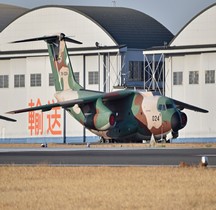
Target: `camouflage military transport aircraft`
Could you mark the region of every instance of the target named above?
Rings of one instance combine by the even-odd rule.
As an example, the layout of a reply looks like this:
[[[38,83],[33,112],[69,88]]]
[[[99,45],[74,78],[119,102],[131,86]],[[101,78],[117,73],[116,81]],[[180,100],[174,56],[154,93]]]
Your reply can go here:
[[[102,141],[110,142],[114,141],[118,142],[125,141],[138,142],[144,140],[150,140],[152,134],[157,139],[166,138],[166,135],[171,132],[173,137],[174,138],[178,137],[178,131],[183,128],[184,128],[187,122],[187,117],[185,113],[181,112],[183,108],[200,112],[206,113],[209,111],[160,95],[156,95],[152,92],[143,92],[132,90],[124,90],[107,93],[96,91],[85,90],[75,79],[71,63],[69,57],[66,45],[66,41],[78,44],[82,44],[82,43],[67,37],[62,33],[57,35],[35,38],[13,42],[14,43],[44,40],[47,44],[55,85],[56,92],[55,97],[57,99],[57,103],[22,109],[9,112],[14,114],[16,113],[27,112],[37,110],[48,111],[55,107],[61,107],[66,110],[77,120],[84,126],[96,135],[100,136]]]

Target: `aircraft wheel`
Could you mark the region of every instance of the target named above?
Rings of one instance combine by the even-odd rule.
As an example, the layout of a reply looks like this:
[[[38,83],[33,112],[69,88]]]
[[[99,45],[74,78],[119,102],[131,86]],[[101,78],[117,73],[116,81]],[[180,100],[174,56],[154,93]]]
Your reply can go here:
[[[112,139],[112,143],[116,143],[118,142],[114,139]]]
[[[108,140],[107,138],[105,141],[106,144],[109,144],[110,142],[109,138]]]
[[[179,133],[177,132],[172,132],[173,139],[177,138],[179,135]]]
[[[166,138],[168,137],[166,135],[164,138],[165,143],[171,143],[171,140]]]
[[[102,136],[100,139],[100,143],[105,143],[105,140]]]
[[[166,139],[162,138],[163,139],[156,140],[157,143],[166,143]]]
[[[171,143],[171,140],[169,139],[165,141],[167,142],[165,143]]]

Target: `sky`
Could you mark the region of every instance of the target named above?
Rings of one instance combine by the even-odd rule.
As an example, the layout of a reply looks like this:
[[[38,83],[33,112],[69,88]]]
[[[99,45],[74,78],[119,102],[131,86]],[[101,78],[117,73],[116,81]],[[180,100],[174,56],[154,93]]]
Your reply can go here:
[[[216,3],[216,0],[57,0],[37,0],[33,1],[21,0],[3,0],[5,1],[0,1],[0,3],[14,5],[24,7],[31,9],[37,7],[47,5],[69,5],[92,6],[103,6],[110,7],[114,6],[119,7],[124,7],[134,9],[142,12],[150,16],[155,19],[162,24],[175,35],[181,30],[181,28],[185,26],[192,18],[212,4]]]

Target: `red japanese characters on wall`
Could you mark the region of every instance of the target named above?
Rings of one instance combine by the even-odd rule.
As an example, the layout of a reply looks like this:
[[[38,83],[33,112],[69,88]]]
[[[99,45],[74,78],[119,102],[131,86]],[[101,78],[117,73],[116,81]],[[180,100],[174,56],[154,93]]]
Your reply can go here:
[[[33,111],[28,113],[28,129],[31,136],[37,136],[45,134],[57,135],[61,135],[62,134],[61,117],[61,109],[60,107],[56,107],[47,112],[37,111]],[[41,106],[41,100],[38,98],[35,102],[32,98],[28,104],[29,107],[37,106]],[[53,103],[54,103],[54,100],[50,101],[52,102],[48,101],[48,104]]]

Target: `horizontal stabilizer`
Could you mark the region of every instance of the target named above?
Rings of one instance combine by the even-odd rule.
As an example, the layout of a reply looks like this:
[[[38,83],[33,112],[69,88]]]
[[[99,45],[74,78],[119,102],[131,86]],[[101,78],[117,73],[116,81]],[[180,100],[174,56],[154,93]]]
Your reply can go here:
[[[57,40],[65,40],[65,41],[77,44],[81,44],[83,43],[78,41],[65,36],[65,34],[61,33],[58,35],[46,36],[33,38],[21,40],[10,42],[13,43],[19,43],[26,42],[41,41],[41,40],[45,41],[49,43],[51,43]]]

